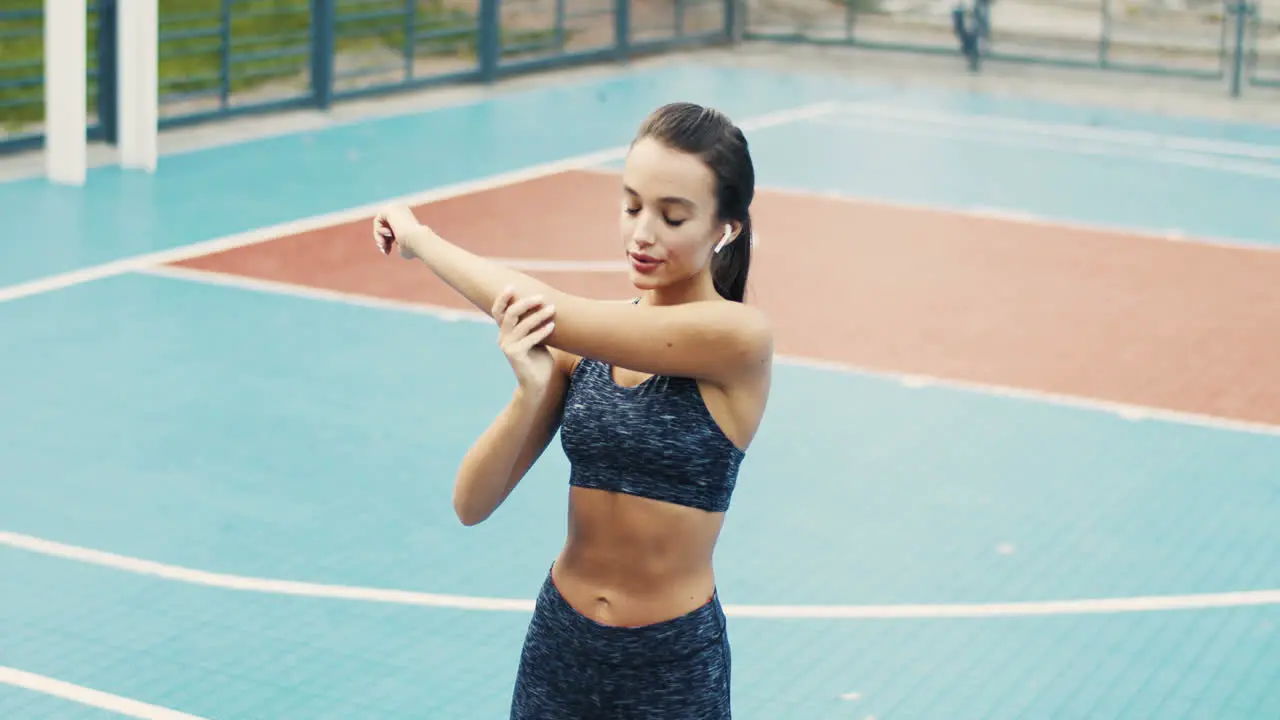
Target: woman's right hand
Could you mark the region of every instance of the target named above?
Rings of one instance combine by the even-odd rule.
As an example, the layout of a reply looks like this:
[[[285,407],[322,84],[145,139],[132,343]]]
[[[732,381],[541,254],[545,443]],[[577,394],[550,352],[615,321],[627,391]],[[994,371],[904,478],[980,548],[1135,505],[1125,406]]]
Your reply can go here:
[[[549,350],[541,344],[554,330],[554,306],[545,305],[542,296],[533,296],[517,299],[513,288],[506,288],[495,300],[491,314],[500,327],[498,342],[517,376],[521,389],[540,395],[549,385],[555,371],[555,361]]]

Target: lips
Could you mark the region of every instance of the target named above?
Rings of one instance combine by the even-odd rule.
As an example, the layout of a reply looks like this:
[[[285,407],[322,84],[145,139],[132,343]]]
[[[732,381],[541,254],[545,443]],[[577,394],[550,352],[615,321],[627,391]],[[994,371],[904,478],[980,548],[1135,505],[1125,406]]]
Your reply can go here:
[[[661,263],[661,260],[652,256],[642,253],[633,252],[628,254],[629,259],[632,266],[636,271],[643,273],[653,272]]]

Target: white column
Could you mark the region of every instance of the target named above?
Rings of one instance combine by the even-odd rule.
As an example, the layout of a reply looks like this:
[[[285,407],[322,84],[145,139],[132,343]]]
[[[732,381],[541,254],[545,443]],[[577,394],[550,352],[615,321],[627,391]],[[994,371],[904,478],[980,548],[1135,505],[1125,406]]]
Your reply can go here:
[[[142,169],[152,173],[156,168],[158,151],[158,0],[119,0],[117,26],[118,97],[118,139],[121,165],[127,168]]]
[[[86,55],[87,15],[86,0],[44,0],[44,61],[45,141],[46,171],[50,181],[61,184],[84,185],[87,172],[87,59]]]

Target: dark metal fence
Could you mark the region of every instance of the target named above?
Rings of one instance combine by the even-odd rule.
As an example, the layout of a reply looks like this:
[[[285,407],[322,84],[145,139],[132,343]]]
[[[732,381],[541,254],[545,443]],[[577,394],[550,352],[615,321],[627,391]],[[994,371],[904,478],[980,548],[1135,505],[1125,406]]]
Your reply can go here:
[[[988,14],[988,28],[978,50],[983,61],[1016,62],[1188,77],[1226,82],[1234,95],[1247,85],[1275,84],[1280,75],[1280,0],[973,0],[934,2],[922,0],[747,0],[744,39],[808,44],[843,45],[875,49],[954,55],[960,52],[953,9],[982,7]]]
[[[227,116],[303,107],[325,108],[337,100],[448,83],[485,82],[514,74],[597,61],[617,60],[691,45],[727,42],[731,34],[732,0],[160,0],[159,56],[160,126],[171,127]],[[39,146],[43,116],[43,0],[8,0],[0,6],[0,151]],[[115,34],[116,0],[90,2],[90,138],[114,141]]]
[[[5,0],[0,6],[0,151],[7,147],[22,148],[38,145],[41,141],[44,115],[43,0]],[[104,130],[99,121],[99,67],[98,63],[100,3],[90,0],[87,22],[88,47],[87,68],[88,136],[92,139],[101,139]]]
[[[448,83],[488,82],[507,75],[598,61],[610,61],[697,44],[725,43],[740,39],[811,44],[830,44],[952,55],[960,53],[950,2],[915,0],[160,0],[160,124],[169,127],[238,114],[301,107],[326,108],[337,100]],[[1224,82],[1234,96],[1251,87],[1280,87],[1280,0],[996,0],[989,4],[989,23],[980,52],[982,60],[1036,63],[1191,77]],[[43,0],[6,0],[0,7],[0,152],[40,145],[43,114]],[[89,137],[114,141],[117,0],[91,0],[89,7]],[[988,0],[954,0],[968,7]]]
[[[1262,87],[1280,88],[1280,2],[1274,2],[1266,6],[1252,5],[1244,35],[1245,57],[1249,84]]]

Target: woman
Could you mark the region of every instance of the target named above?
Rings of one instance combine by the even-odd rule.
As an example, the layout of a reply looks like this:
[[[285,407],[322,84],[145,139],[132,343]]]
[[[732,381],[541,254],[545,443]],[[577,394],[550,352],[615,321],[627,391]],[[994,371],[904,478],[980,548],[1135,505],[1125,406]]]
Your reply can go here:
[[[572,465],[567,541],[544,582],[525,641],[512,700],[511,719],[627,718],[713,720],[730,717],[730,652],[711,559],[744,454],[761,421],[771,382],[773,334],[762,312],[743,304],[751,251],[752,160],[743,133],[719,112],[684,102],[660,107],[645,120],[631,146],[623,175],[621,231],[632,282],[643,294],[632,302],[600,301],[573,296],[451,244],[418,223],[408,208],[390,208],[375,219],[375,236],[384,254],[398,243],[402,257],[420,259],[438,276],[479,308],[488,308],[500,326],[499,341],[519,381],[511,401],[470,449],[459,467],[453,498],[457,516],[471,526],[493,514],[559,430],[563,448]]]

